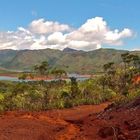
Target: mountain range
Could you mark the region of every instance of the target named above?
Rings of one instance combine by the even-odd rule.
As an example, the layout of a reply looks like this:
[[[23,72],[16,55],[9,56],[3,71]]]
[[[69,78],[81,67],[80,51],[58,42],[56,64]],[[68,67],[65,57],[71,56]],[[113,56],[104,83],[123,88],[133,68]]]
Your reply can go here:
[[[122,54],[128,51],[124,50],[106,49],[100,49],[88,52],[75,50],[70,48],[65,48],[63,51],[51,49],[35,50],[0,50],[0,67],[8,70],[27,71],[31,70],[35,64],[39,64],[43,61],[48,61],[49,64],[51,68],[55,67],[63,69],[71,73],[80,73],[89,74],[102,71],[102,66],[107,63],[112,61],[119,64],[121,61],[121,54]],[[140,51],[133,51],[129,53],[131,53],[136,54],[140,56]]]

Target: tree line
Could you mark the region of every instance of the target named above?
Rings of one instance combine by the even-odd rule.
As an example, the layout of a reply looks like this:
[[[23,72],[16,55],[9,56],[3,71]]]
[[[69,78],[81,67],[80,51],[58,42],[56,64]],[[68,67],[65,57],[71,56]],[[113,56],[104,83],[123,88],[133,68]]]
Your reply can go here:
[[[134,89],[140,86],[140,82],[138,83],[135,82],[135,79],[138,77],[140,77],[140,57],[137,55],[131,54],[127,52],[121,55],[122,61],[122,63],[118,65],[113,62],[110,62],[104,65],[103,67],[104,73],[102,77],[100,79],[100,84],[102,85],[103,91],[103,93],[106,87],[107,87],[111,89],[117,93],[121,94],[126,96],[129,92],[130,89]]]

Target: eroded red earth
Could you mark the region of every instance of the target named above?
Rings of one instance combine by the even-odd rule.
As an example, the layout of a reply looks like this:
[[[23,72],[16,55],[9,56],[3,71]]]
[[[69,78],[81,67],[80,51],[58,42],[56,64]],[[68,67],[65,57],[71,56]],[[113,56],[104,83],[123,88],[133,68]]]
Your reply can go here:
[[[136,105],[131,107],[121,107],[117,109],[115,108],[109,108],[105,111],[102,111],[111,103],[105,103],[98,105],[87,105],[71,108],[73,109],[53,110],[42,112],[19,112],[21,111],[15,112],[7,112],[0,116],[0,140],[101,140],[105,139],[110,140],[135,140],[139,140],[140,128],[140,106]]]

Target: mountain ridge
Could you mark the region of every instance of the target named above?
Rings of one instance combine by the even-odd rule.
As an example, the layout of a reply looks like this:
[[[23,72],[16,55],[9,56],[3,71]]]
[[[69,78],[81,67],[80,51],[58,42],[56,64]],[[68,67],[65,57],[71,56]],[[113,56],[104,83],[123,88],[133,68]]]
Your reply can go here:
[[[49,64],[51,68],[56,67],[66,70],[67,72],[74,73],[93,73],[102,71],[102,67],[104,64],[112,61],[119,64],[121,61],[121,54],[127,52],[140,55],[140,51],[129,51],[125,50],[107,49],[103,49],[103,48],[92,51],[88,51],[88,52],[71,49],[68,48],[64,51],[52,49],[30,50],[0,50],[0,67],[12,70],[31,70],[34,65],[39,63],[43,61],[48,61]]]

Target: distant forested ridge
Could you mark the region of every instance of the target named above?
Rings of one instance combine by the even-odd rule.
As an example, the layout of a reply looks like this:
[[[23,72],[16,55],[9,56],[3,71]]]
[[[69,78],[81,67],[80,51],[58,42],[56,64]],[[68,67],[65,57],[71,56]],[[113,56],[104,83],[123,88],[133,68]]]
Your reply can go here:
[[[87,52],[74,50],[74,49],[67,48],[63,50],[63,51],[51,49],[35,50],[0,50],[0,67],[3,68],[10,70],[22,70],[26,71],[31,70],[34,65],[39,63],[43,61],[48,61],[49,65],[53,68],[55,67],[63,69],[67,72],[74,73],[89,74],[97,72],[102,72],[102,69],[103,65],[109,62],[113,62],[119,65],[121,62],[121,54],[122,54],[128,51],[123,50],[107,49],[100,49],[92,51]],[[133,51],[129,53],[140,55],[140,51]]]

